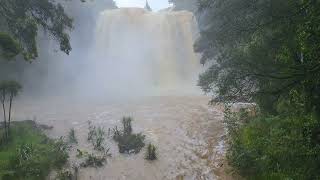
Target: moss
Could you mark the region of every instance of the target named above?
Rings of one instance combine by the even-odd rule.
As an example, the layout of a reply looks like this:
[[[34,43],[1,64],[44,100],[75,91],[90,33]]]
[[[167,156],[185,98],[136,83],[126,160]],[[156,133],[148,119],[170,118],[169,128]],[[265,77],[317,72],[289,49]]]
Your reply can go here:
[[[58,169],[62,167],[67,161],[68,157],[67,150],[67,146],[62,139],[56,140],[49,139],[38,127],[33,121],[25,121],[21,122],[13,122],[11,128],[11,132],[9,141],[5,144],[1,144],[0,149],[0,179],[8,179],[12,180],[19,179],[41,180],[45,179],[52,169]],[[1,130],[0,134],[3,134],[3,130]]]

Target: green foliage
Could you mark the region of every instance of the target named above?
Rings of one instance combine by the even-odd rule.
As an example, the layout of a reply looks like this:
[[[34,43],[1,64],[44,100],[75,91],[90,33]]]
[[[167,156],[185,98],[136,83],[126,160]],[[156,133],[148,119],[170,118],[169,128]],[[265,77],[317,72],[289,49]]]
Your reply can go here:
[[[105,134],[106,134],[103,128],[101,127],[97,127],[93,126],[91,122],[89,120],[88,125],[89,123],[89,129],[88,136],[87,140],[91,142],[93,145],[95,150],[104,151],[105,149],[103,145],[103,144],[105,140]]]
[[[68,158],[67,145],[60,139],[55,141],[50,139],[45,136],[33,121],[26,121],[22,122],[13,122],[11,130],[11,137],[9,142],[0,146],[0,179],[7,180],[24,179],[41,180],[45,179],[49,173],[51,169],[61,168],[66,162]]]
[[[229,136],[228,141],[229,145],[227,157],[231,166],[234,167],[236,172],[248,179],[320,179],[320,169],[319,165],[320,159],[320,142],[319,140],[320,124],[313,116],[305,115],[300,116],[296,115],[288,116],[262,116],[254,118],[250,118],[242,113],[226,113],[226,121]]]
[[[146,154],[145,159],[152,161],[157,159],[156,147],[152,144],[150,142],[147,147],[147,151]]]
[[[78,141],[75,134],[75,129],[73,128],[71,129],[70,130],[68,136],[68,142],[72,144],[78,144]]]
[[[133,134],[132,131],[132,125],[131,127],[132,118],[130,117],[124,117],[122,120],[123,128],[123,132],[119,131],[117,127],[112,131],[114,131],[113,138],[118,144],[119,152],[122,153],[127,153],[129,154],[132,153],[138,154],[141,150],[145,145],[144,141],[145,137],[145,136],[140,133],[136,134]]]
[[[14,57],[20,53],[21,49],[18,43],[10,35],[6,33],[0,32],[0,47],[1,51],[0,52],[0,56],[1,56],[7,59],[10,59]]]
[[[296,0],[292,1],[275,1],[263,0],[259,1],[239,0],[203,0],[201,5],[207,20],[206,29],[201,33],[201,37],[198,41],[195,46],[196,51],[203,53],[201,63],[206,63],[210,64],[210,68],[200,76],[199,84],[205,92],[214,94],[217,101],[235,101],[258,102],[262,111],[275,114],[279,97],[287,98],[290,92],[294,90],[303,95],[308,104],[306,110],[312,111],[313,110],[320,112],[319,98],[320,76],[319,46],[320,42],[320,2],[310,0],[300,1]]]
[[[4,119],[4,135],[2,140],[5,141],[7,141],[9,137],[10,131],[11,114],[13,98],[17,96],[20,91],[21,91],[22,87],[18,82],[14,81],[1,81],[0,84],[0,100],[2,104],[3,115]],[[6,102],[9,102],[9,108],[7,111],[6,106]],[[8,110],[8,118],[6,113]]]
[[[247,117],[244,111],[237,114],[232,113],[227,109],[225,118],[229,136],[229,143],[228,156],[229,162],[239,174],[249,179],[320,179],[320,161],[319,152],[320,94],[320,1],[306,0],[281,1],[273,0],[250,1],[246,0],[200,0],[200,9],[205,13],[206,27],[201,33],[201,37],[195,45],[195,50],[202,53],[201,63],[210,65],[207,71],[200,75],[199,84],[204,92],[214,94],[214,101],[231,102],[256,102],[261,110],[261,114],[254,118]]]
[[[94,168],[102,167],[106,161],[106,157],[105,155],[103,156],[96,156],[93,154],[88,154],[88,155],[85,160],[85,162],[81,163],[80,166],[83,167],[96,167]]]
[[[8,53],[12,56],[16,55],[21,50],[25,60],[30,60],[34,59],[38,56],[37,43],[36,38],[40,27],[45,31],[49,33],[60,45],[60,50],[68,54],[69,54],[71,48],[67,31],[72,29],[72,19],[68,17],[61,5],[50,0],[26,0],[22,1],[18,0],[2,0],[0,4],[1,25],[14,40],[9,42],[18,42],[20,43],[13,46],[5,42],[5,47],[20,47],[19,50],[15,48],[10,48],[11,52],[6,50],[4,53]],[[1,47],[4,47],[4,44],[2,44],[2,40],[0,40]]]
[[[22,87],[19,83],[15,81],[10,80],[8,81],[1,81],[0,84],[0,92],[5,93],[4,96],[10,96],[14,97],[17,96],[20,91],[21,91]]]

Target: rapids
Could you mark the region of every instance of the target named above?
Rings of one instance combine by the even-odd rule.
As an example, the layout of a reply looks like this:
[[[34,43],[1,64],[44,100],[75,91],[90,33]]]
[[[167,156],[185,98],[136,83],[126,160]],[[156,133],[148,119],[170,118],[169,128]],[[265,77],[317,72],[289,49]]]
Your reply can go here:
[[[86,104],[54,99],[30,103],[30,101],[21,102],[16,105],[14,117],[21,120],[26,118],[31,119],[35,119],[38,123],[53,126],[53,129],[46,131],[50,137],[58,138],[61,136],[67,136],[70,128],[75,128],[76,135],[80,144],[72,149],[70,161],[70,167],[75,163],[79,163],[75,156],[77,148],[89,152],[93,152],[92,144],[87,142],[88,125],[87,121],[92,121],[94,125],[103,127],[107,133],[108,129],[117,126],[121,126],[121,120],[122,116],[131,116],[134,118],[133,125],[134,132],[142,132],[146,137],[146,143],[151,142],[157,146],[159,159],[151,163],[144,159],[145,149],[136,155],[123,155],[118,153],[118,148],[111,136],[106,139],[105,146],[110,148],[112,156],[104,167],[100,168],[86,168],[80,169],[79,180],[172,180],[185,178],[183,180],[202,180],[225,179],[222,168],[224,153],[224,143],[223,112],[217,108],[208,105],[209,97],[193,96],[165,96],[163,97],[155,97],[141,98],[124,102],[120,102],[92,104]]]

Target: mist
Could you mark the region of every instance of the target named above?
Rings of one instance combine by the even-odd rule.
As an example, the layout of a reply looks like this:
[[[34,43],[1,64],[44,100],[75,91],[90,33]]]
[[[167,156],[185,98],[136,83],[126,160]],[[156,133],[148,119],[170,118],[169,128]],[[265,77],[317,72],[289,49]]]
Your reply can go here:
[[[141,8],[125,8],[117,9],[106,5],[104,10],[99,4],[80,4],[65,4],[66,10],[75,20],[74,30],[70,33],[71,37],[72,52],[69,56],[58,51],[58,45],[44,34],[39,37],[40,43],[40,54],[39,59],[32,63],[29,68],[25,69],[23,80],[26,94],[47,97],[57,97],[92,100],[97,99],[119,99],[132,97],[151,96],[182,95],[201,94],[196,85],[198,75],[201,69],[199,62],[199,55],[194,52],[193,45],[199,34],[196,19],[192,13],[187,11],[174,12],[170,10],[166,10],[158,12],[151,12]]]

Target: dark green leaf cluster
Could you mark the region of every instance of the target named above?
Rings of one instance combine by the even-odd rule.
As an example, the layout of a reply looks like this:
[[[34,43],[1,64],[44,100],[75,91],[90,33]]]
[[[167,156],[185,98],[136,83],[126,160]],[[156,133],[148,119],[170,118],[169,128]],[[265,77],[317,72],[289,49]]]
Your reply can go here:
[[[2,53],[11,57],[22,51],[25,60],[31,60],[38,57],[37,42],[36,38],[40,27],[46,32],[48,32],[60,45],[60,49],[68,55],[71,50],[69,39],[70,39],[67,31],[73,28],[72,20],[65,12],[63,7],[51,0],[23,0],[25,1],[17,0],[2,0],[0,4],[1,25],[12,38],[3,39],[0,35],[0,43],[3,50],[10,50]]]
[[[132,133],[132,125],[131,127],[132,118],[130,117],[124,117],[122,120],[123,128],[123,132],[119,131],[117,127],[112,131],[114,131],[113,138],[118,144],[119,152],[122,153],[128,153],[126,154],[135,153],[139,153],[141,150],[145,145],[144,141],[145,137],[145,136],[140,133],[136,134]]]
[[[156,148],[155,145],[154,145],[150,143],[149,143],[147,147],[147,151],[146,154],[145,159],[152,161],[156,160],[157,158]]]
[[[21,91],[22,87],[18,82],[14,81],[1,81],[0,84],[0,91],[2,94],[3,96],[3,92],[6,97],[6,95],[9,96],[13,96],[13,97],[17,96],[20,91]],[[8,99],[9,101],[9,98]]]
[[[21,49],[21,48],[18,42],[14,39],[8,34],[3,32],[0,32],[0,56],[1,56],[6,59],[11,59],[20,53]]]
[[[314,110],[319,111],[320,106],[319,102],[320,82],[320,62],[319,58],[320,40],[320,2],[311,0],[302,1],[298,0],[291,1],[263,0],[259,1],[241,0],[207,0],[203,2],[203,6],[209,6],[202,8],[206,15],[206,26],[201,33],[201,37],[195,45],[195,49],[203,54],[201,61],[204,64],[210,64],[210,68],[200,76],[199,84],[205,92],[216,94],[216,101],[252,101],[259,102],[262,110],[274,113],[279,98],[290,98],[291,91],[297,91],[304,96],[308,110]]]
[[[244,114],[232,113],[226,116],[226,124],[228,125],[229,137],[227,157],[231,166],[234,167],[235,172],[248,179],[320,179],[320,169],[319,165],[320,159],[320,141],[319,136],[320,128],[319,124],[315,118],[311,116],[262,116],[255,118],[245,117]],[[244,124],[244,119],[249,120]]]
[[[236,115],[227,109],[225,118],[228,131],[228,160],[236,172],[248,179],[319,179],[320,145],[320,50],[320,1],[306,0],[281,1],[277,0],[201,0],[200,8],[205,15],[206,26],[202,29],[201,37],[195,45],[195,50],[202,53],[201,63],[209,66],[205,73],[200,75],[199,84],[204,92],[214,94],[214,102],[218,101],[227,102],[256,102],[261,112],[255,117],[249,117],[243,110]]]

